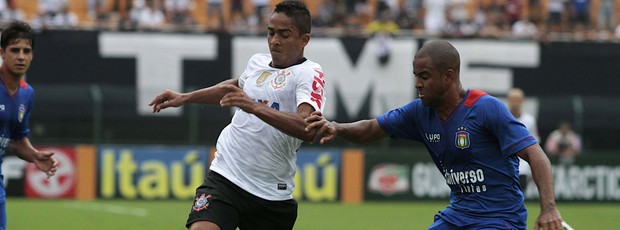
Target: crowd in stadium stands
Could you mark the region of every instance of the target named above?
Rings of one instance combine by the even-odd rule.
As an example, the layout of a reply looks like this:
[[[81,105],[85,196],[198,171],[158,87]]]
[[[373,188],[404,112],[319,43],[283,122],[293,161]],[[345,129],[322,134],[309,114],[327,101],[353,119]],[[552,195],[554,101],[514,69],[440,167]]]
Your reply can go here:
[[[389,26],[389,35],[417,34],[457,38],[478,37],[532,39],[560,39],[593,40],[620,39],[620,25],[618,25],[620,8],[620,0],[316,0],[312,1],[306,0],[313,16],[314,34],[337,35],[377,35],[372,31],[382,26]],[[234,33],[261,33],[275,0],[0,0],[0,18],[3,23],[14,19],[27,20],[36,29],[83,29],[157,31],[217,32]],[[377,25],[378,20],[391,22]]]

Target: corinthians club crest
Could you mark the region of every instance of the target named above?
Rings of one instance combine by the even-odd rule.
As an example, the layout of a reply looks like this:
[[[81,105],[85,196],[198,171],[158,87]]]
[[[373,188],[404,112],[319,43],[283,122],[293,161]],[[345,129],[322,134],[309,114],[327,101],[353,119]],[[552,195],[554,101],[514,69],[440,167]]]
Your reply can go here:
[[[198,195],[195,199],[195,203],[193,207],[191,208],[195,211],[200,211],[207,208],[209,205],[209,201],[207,200],[213,196],[209,195],[205,196],[205,194],[201,194],[201,195],[199,198]]]
[[[274,90],[281,89],[285,86],[286,86],[287,78],[288,77],[292,74],[290,70],[288,69],[282,69],[284,70],[280,70],[276,73],[276,77],[271,80],[270,82],[271,86]]]
[[[463,127],[459,127],[456,133],[455,142],[456,147],[461,149],[465,149],[469,147],[470,145],[469,131],[468,133],[466,129],[466,128],[462,126]]]

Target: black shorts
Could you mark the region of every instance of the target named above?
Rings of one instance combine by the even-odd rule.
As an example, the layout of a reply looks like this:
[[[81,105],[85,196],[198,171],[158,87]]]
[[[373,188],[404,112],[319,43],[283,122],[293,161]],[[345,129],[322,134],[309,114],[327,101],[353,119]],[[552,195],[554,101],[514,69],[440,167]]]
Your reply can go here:
[[[189,215],[186,225],[188,229],[192,223],[199,221],[207,221],[215,223],[223,230],[248,229],[274,229],[288,230],[292,229],[296,220],[298,204],[294,199],[279,201],[271,201],[260,198],[245,191],[217,173],[210,171],[204,183],[196,189],[196,196]]]

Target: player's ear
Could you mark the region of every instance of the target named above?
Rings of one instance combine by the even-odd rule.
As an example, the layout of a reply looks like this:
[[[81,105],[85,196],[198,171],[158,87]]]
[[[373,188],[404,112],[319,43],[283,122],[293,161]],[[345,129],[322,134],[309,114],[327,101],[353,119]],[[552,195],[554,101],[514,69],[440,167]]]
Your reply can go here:
[[[447,81],[449,82],[454,80],[455,76],[455,73],[453,69],[447,69],[445,72],[444,76],[446,80]]]
[[[307,33],[303,35],[302,38],[302,45],[305,47],[308,43],[310,39],[310,35],[311,34]]]

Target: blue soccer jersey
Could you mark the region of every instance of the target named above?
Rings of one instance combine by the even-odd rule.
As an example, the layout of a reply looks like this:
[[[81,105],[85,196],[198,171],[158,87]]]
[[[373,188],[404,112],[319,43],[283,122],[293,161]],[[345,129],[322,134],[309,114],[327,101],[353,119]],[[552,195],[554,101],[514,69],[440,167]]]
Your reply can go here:
[[[437,167],[443,175],[451,190],[450,205],[439,213],[438,217],[460,228],[470,228],[486,220],[496,222],[495,226],[505,229],[526,229],[527,213],[523,202],[524,198],[518,181],[518,168],[519,160],[515,153],[537,142],[530,134],[525,126],[513,117],[501,101],[478,90],[468,90],[465,98],[445,121],[440,118],[431,107],[424,106],[419,99],[404,106],[385,113],[377,118],[380,125],[393,139],[406,139],[420,141],[425,145]]]
[[[2,163],[2,159],[8,146],[10,139],[19,139],[28,136],[29,132],[28,123],[33,104],[34,94],[32,87],[24,81],[22,80],[17,92],[13,95],[10,95],[6,88],[6,85],[0,83],[0,154],[0,166]],[[2,185],[1,194],[4,199],[4,188]],[[4,178],[2,173],[0,170],[0,179]]]

